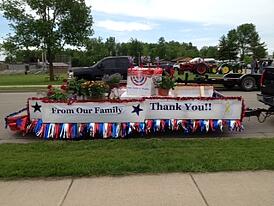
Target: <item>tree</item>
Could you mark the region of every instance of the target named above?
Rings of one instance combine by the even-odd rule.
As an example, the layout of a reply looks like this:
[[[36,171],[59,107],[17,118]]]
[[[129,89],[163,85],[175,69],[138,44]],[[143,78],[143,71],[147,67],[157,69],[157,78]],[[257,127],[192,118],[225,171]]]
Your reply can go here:
[[[143,43],[139,41],[136,39],[131,38],[129,44],[129,48],[128,52],[130,53],[127,53],[131,56],[135,57],[135,59],[140,65],[140,58],[143,54]]]
[[[8,37],[1,45],[1,53],[2,51],[5,56],[6,56],[5,61],[9,63],[16,62],[17,50],[18,52],[19,48],[17,44],[15,43],[13,38],[12,37]]]
[[[225,35],[224,35],[220,38],[219,43],[218,54],[218,58],[221,60],[229,59],[228,44],[227,39]]]
[[[258,33],[257,33],[255,25],[251,24],[243,24],[239,26],[238,25],[237,29],[233,29],[228,32],[227,36],[222,36],[219,42],[219,49],[218,51],[219,55],[219,59],[231,59],[236,60],[240,55],[240,59],[243,60],[247,55],[251,55],[257,58],[262,58],[266,56],[266,51],[265,44],[260,42],[261,41]]]
[[[167,43],[166,46],[166,58],[167,60],[171,60],[176,58],[180,56],[182,48],[181,47],[180,43],[176,41],[171,41]]]
[[[200,52],[200,56],[204,58],[217,58],[218,56],[218,50],[216,46],[205,46],[201,48]]]
[[[86,58],[89,59],[90,64],[89,65],[93,64],[104,57],[109,56],[108,50],[105,45],[102,38],[100,37],[96,38],[92,38],[87,41],[86,42]]]
[[[264,58],[267,54],[265,47],[265,43],[260,43],[260,38],[258,34],[254,34],[256,35],[252,36],[250,43],[250,50],[255,58],[257,59]]]
[[[259,55],[257,56],[262,57],[264,54],[263,50],[265,49],[265,51],[266,51],[264,43],[260,43],[260,38],[258,33],[257,33],[255,25],[251,24],[243,24],[237,27],[237,36],[238,44],[240,52],[241,59],[243,59],[245,55],[250,54],[251,54],[254,56]]]
[[[227,35],[227,49],[228,59],[231,60],[235,60],[239,57],[237,57],[238,53],[238,40],[237,31],[234,29],[233,29],[229,31]]]
[[[122,55],[121,56],[125,55],[129,55],[129,44],[127,43],[118,43],[117,47],[118,53],[118,55]]]
[[[21,48],[27,49],[30,47],[40,48],[46,51],[49,63],[50,80],[54,80],[53,67],[53,58],[58,50],[63,49],[64,45],[83,46],[88,37],[93,34],[92,25],[92,19],[90,7],[87,7],[84,0],[69,0],[71,1],[63,0],[3,0],[0,6],[0,10],[2,10],[5,18],[6,18],[11,22],[11,26],[14,31],[14,35],[7,38],[13,38],[15,44]]]
[[[219,59],[224,60],[235,60],[239,57],[237,57],[238,53],[238,44],[237,33],[235,29],[233,29],[228,32],[227,37],[224,34],[219,41],[219,45],[218,54]]]
[[[192,46],[194,45],[190,42],[188,43],[183,42],[181,45],[181,55],[179,56],[189,57],[193,57],[191,58],[199,56],[199,51],[196,46]]]
[[[108,55],[113,56],[117,55],[116,54],[116,46],[115,37],[110,37],[106,39],[105,45],[108,51]]]
[[[157,53],[160,59],[165,59],[166,57],[166,43],[164,37],[160,37],[158,41],[157,48]]]

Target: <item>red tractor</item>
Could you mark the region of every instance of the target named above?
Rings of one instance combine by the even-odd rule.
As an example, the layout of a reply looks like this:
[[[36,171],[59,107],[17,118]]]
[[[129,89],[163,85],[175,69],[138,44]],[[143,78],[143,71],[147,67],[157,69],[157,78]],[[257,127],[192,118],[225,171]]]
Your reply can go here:
[[[177,66],[177,68],[179,71],[179,73],[183,73],[184,71],[188,71],[199,74],[199,75],[203,75],[208,72],[209,72],[209,66],[200,58],[194,58],[194,59],[188,62],[184,62],[179,64],[179,69]]]

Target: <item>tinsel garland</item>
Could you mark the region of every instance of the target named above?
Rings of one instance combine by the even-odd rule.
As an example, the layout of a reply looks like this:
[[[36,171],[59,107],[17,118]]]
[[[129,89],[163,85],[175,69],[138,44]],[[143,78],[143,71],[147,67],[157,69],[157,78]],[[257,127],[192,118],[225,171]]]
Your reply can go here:
[[[92,100],[78,100],[74,99],[62,100],[56,100],[45,98],[35,98],[37,97],[28,98],[28,100],[39,100],[45,103],[67,103],[68,105],[77,102],[97,102],[120,103],[125,103],[134,102],[139,101],[137,102],[142,102],[146,100],[152,99],[153,100],[158,99],[177,100],[183,101],[190,100],[200,100],[204,101],[217,100],[237,100],[241,101],[242,99],[243,98],[238,96],[234,97],[226,97],[222,96],[212,97],[180,97],[160,96],[156,96],[154,97],[145,97],[126,99],[112,99]]]
[[[146,120],[145,122],[131,123],[130,122],[124,123],[86,123],[82,124],[72,123],[43,123],[41,119],[33,120],[27,123],[27,116],[20,116],[13,122],[8,122],[8,126],[25,134],[30,133],[34,133],[37,137],[45,139],[79,139],[92,138],[90,139],[99,138],[124,138],[129,136],[132,134],[137,134],[140,136],[144,136],[148,134],[156,134],[160,132],[162,133],[170,131],[177,132],[182,134],[203,133],[222,131],[225,126],[231,131],[243,131],[243,126],[241,120],[181,120],[173,119],[151,120]]]

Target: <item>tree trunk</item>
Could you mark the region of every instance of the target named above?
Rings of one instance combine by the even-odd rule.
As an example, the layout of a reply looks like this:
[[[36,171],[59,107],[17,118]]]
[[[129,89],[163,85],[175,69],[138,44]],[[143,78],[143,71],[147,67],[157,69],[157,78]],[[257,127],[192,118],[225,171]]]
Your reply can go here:
[[[52,54],[53,56],[51,49],[51,48],[46,49],[49,51],[47,51],[48,55],[49,67],[49,77],[50,81],[54,81],[54,76],[53,63],[53,59]]]
[[[54,81],[54,77],[53,64],[51,60],[49,63],[49,75],[50,79],[49,77],[50,81]]]

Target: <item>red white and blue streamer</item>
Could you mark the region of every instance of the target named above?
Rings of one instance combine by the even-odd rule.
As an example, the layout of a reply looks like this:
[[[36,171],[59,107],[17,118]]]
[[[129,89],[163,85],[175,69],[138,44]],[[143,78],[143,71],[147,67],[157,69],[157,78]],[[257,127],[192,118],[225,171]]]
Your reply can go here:
[[[73,123],[55,123],[43,123],[41,119],[30,122],[28,126],[26,132],[33,133],[38,137],[42,139],[61,139],[59,140],[89,139],[106,138],[104,139],[117,138],[122,138],[129,137],[133,135],[138,135],[142,137],[149,134],[153,134],[164,133],[170,131],[185,135],[189,134],[198,133],[206,133],[219,131],[222,132],[225,126],[230,131],[241,131],[244,129],[242,124],[240,120],[177,120],[173,119],[153,120],[146,120],[145,122],[131,123],[130,122],[124,123],[85,123],[81,124]]]

